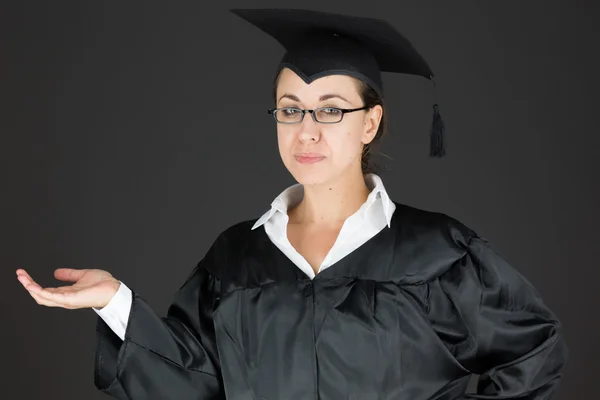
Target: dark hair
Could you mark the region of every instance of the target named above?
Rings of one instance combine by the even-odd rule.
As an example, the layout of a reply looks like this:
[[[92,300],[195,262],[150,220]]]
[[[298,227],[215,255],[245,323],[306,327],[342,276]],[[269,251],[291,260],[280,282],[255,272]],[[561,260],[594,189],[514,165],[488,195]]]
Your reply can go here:
[[[361,161],[363,175],[370,173],[377,173],[380,167],[372,161],[373,148],[378,145],[385,134],[387,130],[387,114],[381,97],[371,86],[364,82],[356,80],[358,81],[358,90],[365,106],[371,108],[377,105],[381,106],[383,110],[381,120],[375,136],[372,141],[364,146]]]
[[[361,159],[361,167],[363,175],[370,173],[377,173],[380,167],[372,161],[373,148],[378,145],[387,130],[387,116],[383,102],[383,100],[371,86],[364,82],[356,79],[358,92],[363,102],[364,106],[371,108],[379,104],[383,109],[382,117],[376,134],[372,141],[364,146]],[[276,104],[277,101],[276,94],[281,71],[280,72],[274,81],[273,90],[273,98]]]

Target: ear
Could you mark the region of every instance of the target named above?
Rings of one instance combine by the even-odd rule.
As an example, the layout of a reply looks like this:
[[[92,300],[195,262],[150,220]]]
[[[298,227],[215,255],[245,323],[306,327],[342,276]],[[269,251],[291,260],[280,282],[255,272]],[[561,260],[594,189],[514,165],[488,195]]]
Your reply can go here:
[[[372,108],[365,114],[364,125],[364,130],[362,138],[362,143],[366,144],[370,143],[375,137],[379,128],[379,127],[383,113],[383,108],[379,105],[377,105]]]

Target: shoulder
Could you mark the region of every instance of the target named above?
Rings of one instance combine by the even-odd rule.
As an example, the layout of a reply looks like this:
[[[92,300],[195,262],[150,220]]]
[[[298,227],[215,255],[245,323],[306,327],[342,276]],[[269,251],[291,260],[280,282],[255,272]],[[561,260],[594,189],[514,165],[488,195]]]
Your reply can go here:
[[[252,230],[253,225],[255,224],[258,219],[254,218],[237,222],[227,227],[218,235],[217,240],[223,242],[228,242],[237,245],[250,239],[258,230]]]
[[[427,210],[395,202],[396,208],[391,228],[395,231],[394,251],[397,268],[392,269],[398,274],[396,278],[405,283],[414,284],[423,283],[435,278],[446,272],[469,252],[469,246],[473,238],[478,237],[477,233],[471,228],[456,218],[442,212]]]
[[[234,223],[221,231],[217,236],[211,245],[206,254],[200,262],[210,272],[214,275],[220,276],[223,268],[227,265],[234,265],[238,259],[247,249],[252,247],[252,243],[259,239],[260,229],[251,230],[258,218],[254,218]]]
[[[419,238],[426,239],[442,239],[446,240],[449,246],[453,246],[464,247],[474,237],[478,236],[474,230],[456,218],[443,212],[433,211],[415,207],[396,202],[393,203],[396,205],[396,228],[399,234],[404,235],[412,235]]]

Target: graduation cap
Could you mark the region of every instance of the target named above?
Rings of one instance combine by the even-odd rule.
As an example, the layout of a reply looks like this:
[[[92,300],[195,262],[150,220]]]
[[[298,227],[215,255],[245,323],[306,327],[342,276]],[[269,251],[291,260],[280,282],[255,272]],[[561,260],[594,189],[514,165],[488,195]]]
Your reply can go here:
[[[277,69],[276,77],[280,70],[286,67],[292,70],[307,83],[328,75],[341,74],[354,77],[369,85],[383,98],[383,82],[381,72],[392,72],[423,76],[433,82],[434,75],[427,63],[407,39],[385,20],[297,9],[232,9],[231,12],[251,23],[277,40],[287,50]],[[433,120],[430,131],[430,157],[441,157],[445,155],[445,127],[440,115],[438,104],[433,104]]]

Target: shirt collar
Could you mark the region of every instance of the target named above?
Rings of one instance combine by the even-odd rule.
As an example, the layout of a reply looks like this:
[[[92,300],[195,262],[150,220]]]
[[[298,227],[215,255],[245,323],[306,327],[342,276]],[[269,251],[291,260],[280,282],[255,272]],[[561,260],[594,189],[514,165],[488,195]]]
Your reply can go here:
[[[288,209],[292,208],[302,200],[304,193],[303,185],[299,184],[294,184],[286,189],[272,201],[270,210],[266,212],[259,218],[251,229],[253,230],[259,227],[268,221],[277,212],[287,215]],[[393,212],[395,207],[386,190],[381,179],[378,175],[372,173],[365,176],[365,181],[368,187],[371,191],[366,201],[361,208],[362,212],[366,212],[367,209],[377,201],[381,201],[383,210],[388,227],[390,227]]]

